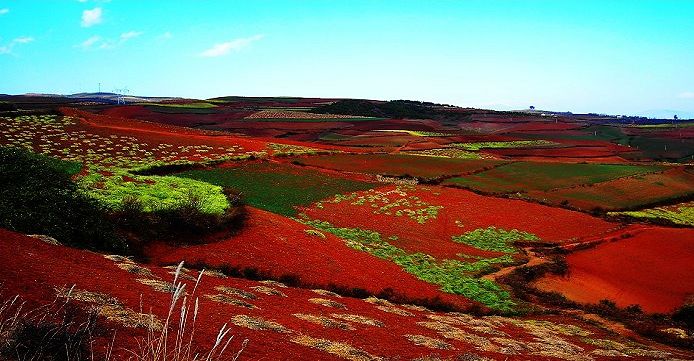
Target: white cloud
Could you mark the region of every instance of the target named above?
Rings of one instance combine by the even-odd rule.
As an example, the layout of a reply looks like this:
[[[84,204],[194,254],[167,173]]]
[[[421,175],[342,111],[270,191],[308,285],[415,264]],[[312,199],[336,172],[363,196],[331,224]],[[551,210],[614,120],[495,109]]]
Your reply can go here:
[[[82,14],[82,21],[81,23],[82,27],[90,27],[94,25],[98,24],[102,22],[102,10],[99,6],[95,8],[90,10],[84,10]]]
[[[121,41],[124,42],[131,39],[135,38],[143,34],[142,32],[134,31],[131,31],[123,33],[120,36]]]
[[[168,40],[172,38],[173,37],[172,33],[167,31],[168,32],[166,32],[162,34],[157,37],[158,40]]]
[[[23,37],[16,38],[12,41],[15,43],[17,43],[24,44],[29,43],[34,41],[34,38],[30,37],[23,36]]]
[[[130,32],[121,33],[117,39],[102,38],[101,36],[95,35],[90,37],[81,43],[75,46],[76,47],[84,49],[112,49],[125,43],[130,40],[138,37],[144,33],[136,31],[128,31]]]
[[[259,40],[263,38],[263,35],[256,35],[251,37],[235,39],[227,42],[216,44],[199,54],[200,56],[205,57],[216,57],[225,55],[232,51],[237,51],[249,45],[254,42]]]
[[[85,48],[89,48],[91,47],[101,40],[101,37],[97,35],[95,35],[90,37],[78,45],[80,47]]]
[[[688,91],[684,92],[683,92],[678,95],[678,98],[687,99],[694,99],[694,92]]]
[[[23,36],[14,39],[7,44],[5,45],[0,45],[0,54],[12,54],[12,51],[15,46],[19,44],[26,44],[34,41],[34,37]]]
[[[10,10],[7,8],[4,8],[0,9],[0,15],[4,15],[8,13],[9,13]]]

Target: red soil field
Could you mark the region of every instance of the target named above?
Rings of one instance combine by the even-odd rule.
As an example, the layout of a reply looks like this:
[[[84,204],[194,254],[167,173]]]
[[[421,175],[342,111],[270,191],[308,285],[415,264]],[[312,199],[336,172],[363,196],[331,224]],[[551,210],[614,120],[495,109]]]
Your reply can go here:
[[[275,214],[249,207],[248,223],[240,233],[221,242],[185,247],[176,247],[159,244],[151,247],[145,252],[151,261],[159,265],[173,264],[183,260],[189,263],[204,263],[211,266],[229,265],[241,268],[256,268],[275,277],[286,275],[296,275],[304,282],[325,287],[331,283],[352,288],[362,288],[374,294],[390,287],[398,294],[415,299],[440,297],[463,308],[473,303],[464,297],[443,293],[436,286],[417,279],[392,263],[347,247],[342,240],[326,232],[325,238],[308,234],[304,231],[311,228],[297,222]]]
[[[535,285],[543,290],[560,292],[572,300],[587,303],[596,303],[603,299],[613,300],[620,306],[624,307],[633,304],[639,304],[647,312],[671,312],[694,295],[694,278],[691,273],[694,254],[694,235],[690,230],[655,227],[645,227],[633,237],[602,244],[594,248],[575,252],[567,256],[569,271],[568,277],[553,276],[542,279]]]
[[[358,155],[338,154],[334,155],[309,157],[297,159],[300,164],[322,168],[351,172],[400,176],[405,175],[428,178],[433,178],[448,175],[466,174],[503,163],[499,161],[483,159],[456,159],[398,154],[362,154]]]
[[[483,256],[489,256],[494,254],[453,242],[450,238],[478,228],[493,226],[509,230],[515,229],[536,234],[543,242],[556,243],[574,242],[578,239],[594,237],[614,229],[619,226],[582,213],[522,201],[482,196],[462,189],[432,186],[417,186],[416,190],[406,190],[408,196],[415,196],[433,206],[442,206],[436,218],[426,220],[423,224],[406,216],[397,217],[393,215],[375,214],[369,204],[361,205],[352,205],[350,200],[338,203],[322,202],[322,208],[314,207],[303,210],[309,217],[326,221],[336,226],[367,229],[379,232],[384,240],[393,235],[399,236],[397,241],[387,241],[411,252],[425,252],[435,257],[448,258],[455,258],[458,253]],[[386,192],[395,189],[395,186],[384,186],[377,191]]]
[[[557,360],[552,356],[573,357],[590,353],[600,348],[585,341],[584,334],[592,340],[626,341],[579,319],[560,315],[529,318],[482,317],[437,313],[392,305],[380,306],[362,300],[317,293],[311,290],[291,288],[241,279],[204,276],[195,293],[200,305],[195,336],[196,343],[202,347],[211,345],[221,325],[227,323],[234,337],[231,348],[236,351],[246,338],[248,345],[238,360],[338,360],[342,358],[315,347],[300,346],[299,340],[321,339],[343,343],[337,349],[353,350],[342,354],[360,355],[358,360],[405,359],[413,359],[425,356],[451,357],[469,352],[494,359],[521,360]],[[147,276],[131,273],[118,267],[122,262],[109,260],[96,253],[47,244],[39,240],[0,229],[0,255],[4,266],[0,270],[5,294],[17,294],[32,305],[54,298],[56,287],[74,287],[72,293],[76,295],[83,291],[99,292],[115,298],[124,306],[136,312],[151,312],[159,319],[165,318],[171,296],[169,292],[159,292],[135,280],[136,278],[169,281],[173,278],[167,269],[129,263],[140,268],[138,272],[152,272]],[[143,328],[130,328],[100,317],[100,323],[118,329],[116,336],[119,348],[114,350],[116,359],[126,359],[129,351],[137,347],[135,338],[146,333]],[[252,330],[237,320],[245,316],[276,323],[284,331]],[[643,355],[655,352],[666,357],[691,357],[691,355],[651,343],[639,346]],[[443,341],[447,348],[438,349],[417,345],[407,339],[404,335],[419,335]],[[231,287],[235,296],[226,298],[243,302],[251,308],[211,300],[208,296],[225,294],[218,286]],[[369,324],[339,319],[351,315],[364,316]],[[502,347],[509,339],[522,345],[519,349],[506,349]],[[111,333],[107,332],[98,339],[97,345],[110,341]],[[179,278],[191,293],[193,284],[189,278]],[[189,271],[185,277],[197,277],[197,272]],[[238,297],[239,291],[253,297],[247,298]],[[273,295],[261,293],[260,289],[274,291]],[[607,359],[597,354],[590,354],[597,360]],[[636,356],[631,360],[646,360],[645,356]]]

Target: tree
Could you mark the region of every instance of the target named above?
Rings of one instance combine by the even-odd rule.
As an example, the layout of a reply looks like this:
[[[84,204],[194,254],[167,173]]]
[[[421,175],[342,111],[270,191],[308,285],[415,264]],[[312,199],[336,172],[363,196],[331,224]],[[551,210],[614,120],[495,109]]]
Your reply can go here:
[[[532,105],[528,108],[531,110],[535,110],[535,106]]]

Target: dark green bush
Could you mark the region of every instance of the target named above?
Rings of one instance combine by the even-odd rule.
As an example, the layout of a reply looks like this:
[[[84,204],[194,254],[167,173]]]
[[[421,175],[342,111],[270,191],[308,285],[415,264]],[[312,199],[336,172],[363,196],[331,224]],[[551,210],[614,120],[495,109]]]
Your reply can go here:
[[[71,179],[69,174],[77,171],[74,163],[65,163],[43,156],[35,154],[23,149],[0,147],[0,227],[19,232],[48,235],[67,245],[83,248],[108,251],[126,251],[126,244],[109,222],[103,210],[97,202],[82,193]]]

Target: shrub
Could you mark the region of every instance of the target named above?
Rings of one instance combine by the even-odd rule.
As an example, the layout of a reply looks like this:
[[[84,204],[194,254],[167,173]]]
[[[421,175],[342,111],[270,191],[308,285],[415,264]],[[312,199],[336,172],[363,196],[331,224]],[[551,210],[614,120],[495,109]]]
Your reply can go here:
[[[675,311],[672,317],[675,321],[684,323],[690,330],[694,328],[694,303],[690,303],[684,305]]]
[[[122,252],[127,249],[125,241],[117,234],[113,225],[108,222],[105,212],[97,202],[81,192],[76,184],[72,182],[69,175],[70,169],[74,170],[74,166],[21,149],[0,147],[0,227],[24,233],[34,233],[48,235],[65,244],[77,247],[99,250]]]

